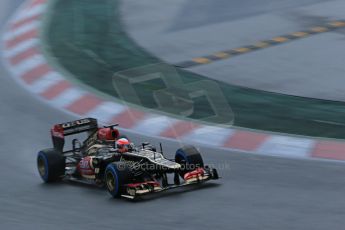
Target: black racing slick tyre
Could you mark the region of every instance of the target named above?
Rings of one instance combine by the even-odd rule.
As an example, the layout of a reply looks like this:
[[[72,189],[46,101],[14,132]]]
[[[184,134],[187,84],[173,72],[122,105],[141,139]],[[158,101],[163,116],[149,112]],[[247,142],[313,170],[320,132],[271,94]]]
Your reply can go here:
[[[180,164],[181,166],[179,173],[182,178],[185,174],[194,170],[198,168],[203,168],[204,166],[203,160],[201,155],[199,151],[193,146],[184,146],[176,151],[175,158],[175,162]]]
[[[105,172],[104,178],[107,189],[110,194],[115,198],[117,198],[121,196],[125,191],[124,184],[129,184],[132,180],[132,173],[127,165],[123,162],[117,162],[115,163],[111,163],[106,167]]]
[[[54,182],[60,180],[65,174],[65,159],[62,154],[58,151],[54,149],[46,149],[41,151],[40,151],[37,156],[37,165],[38,171],[43,181],[47,183],[52,182]]]

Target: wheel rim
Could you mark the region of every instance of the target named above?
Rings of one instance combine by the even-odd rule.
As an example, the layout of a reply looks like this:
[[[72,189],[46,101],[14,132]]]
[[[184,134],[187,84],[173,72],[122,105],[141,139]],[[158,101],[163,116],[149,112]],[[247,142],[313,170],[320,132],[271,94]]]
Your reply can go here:
[[[41,177],[44,177],[46,173],[46,168],[44,159],[41,157],[39,157],[38,160],[38,167],[39,173]]]
[[[115,187],[115,179],[113,174],[111,173],[113,172],[108,171],[110,172],[107,172],[106,176],[106,180],[107,186],[110,191],[114,191]]]

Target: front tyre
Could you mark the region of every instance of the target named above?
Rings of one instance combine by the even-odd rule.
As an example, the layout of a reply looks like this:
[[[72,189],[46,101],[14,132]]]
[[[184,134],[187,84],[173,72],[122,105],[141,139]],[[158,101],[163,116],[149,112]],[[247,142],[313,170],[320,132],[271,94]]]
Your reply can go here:
[[[105,183],[109,193],[115,198],[117,198],[121,196],[125,191],[124,190],[124,185],[130,183],[131,181],[132,175],[130,170],[126,164],[122,162],[118,162],[114,163],[111,163],[106,167],[105,172]]]
[[[193,171],[198,168],[203,168],[204,166],[203,160],[201,155],[199,151],[193,146],[184,146],[176,151],[175,158],[175,162],[180,164],[181,168],[179,172],[180,176],[183,178],[186,173]]]
[[[58,151],[54,149],[47,149],[39,152],[37,156],[37,165],[38,171],[43,181],[47,183],[52,182],[54,182],[60,180],[65,174],[65,159],[62,154]]]

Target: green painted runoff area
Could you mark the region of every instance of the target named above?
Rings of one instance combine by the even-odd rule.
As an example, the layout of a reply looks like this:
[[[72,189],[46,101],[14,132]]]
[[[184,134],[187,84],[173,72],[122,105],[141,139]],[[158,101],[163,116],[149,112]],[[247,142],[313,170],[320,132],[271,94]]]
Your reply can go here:
[[[45,24],[42,34],[45,45],[45,51],[50,57],[52,64],[58,63],[71,73],[70,77],[110,96],[119,97],[119,93],[112,84],[112,80],[115,73],[138,67],[162,62],[147,52],[136,44],[126,33],[121,20],[118,0],[80,0],[66,1],[54,0],[49,3],[50,12],[45,19]],[[234,115],[234,125],[246,128],[303,135],[336,138],[345,138],[345,103],[289,96],[240,87],[214,81],[219,86],[219,90],[224,96]],[[162,79],[157,78],[131,84],[140,100],[139,105],[149,109],[160,109],[154,97],[154,92],[166,89],[166,84]],[[193,112],[186,118],[199,119],[215,115],[206,96],[201,95],[193,99]],[[178,73],[181,77],[183,84],[188,84],[211,79],[178,68]]]

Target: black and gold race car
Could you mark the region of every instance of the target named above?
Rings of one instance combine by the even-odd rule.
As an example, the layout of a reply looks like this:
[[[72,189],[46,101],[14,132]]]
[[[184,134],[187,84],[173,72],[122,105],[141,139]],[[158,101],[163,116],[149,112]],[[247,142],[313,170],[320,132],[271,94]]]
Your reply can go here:
[[[80,120],[54,125],[51,131],[53,144],[53,148],[42,150],[38,152],[37,159],[37,165],[39,173],[44,182],[54,182],[60,180],[69,180],[102,186],[106,186],[110,194],[114,197],[122,197],[133,199],[146,194],[160,192],[166,190],[193,184],[199,184],[212,179],[219,179],[218,174],[216,169],[205,166],[200,152],[194,146],[186,146],[178,149],[173,160],[166,158],[163,153],[161,144],[159,152],[155,147],[148,143],[143,143],[139,146],[135,146],[126,136],[121,135],[115,125],[105,126],[99,128],[97,120],[92,118],[86,118]],[[82,133],[87,133],[88,137],[81,143],[76,137],[72,141],[72,146],[70,150],[64,150],[65,146],[65,137],[71,135],[78,136]],[[169,179],[174,182],[169,182],[168,174],[174,175]]]

